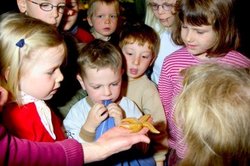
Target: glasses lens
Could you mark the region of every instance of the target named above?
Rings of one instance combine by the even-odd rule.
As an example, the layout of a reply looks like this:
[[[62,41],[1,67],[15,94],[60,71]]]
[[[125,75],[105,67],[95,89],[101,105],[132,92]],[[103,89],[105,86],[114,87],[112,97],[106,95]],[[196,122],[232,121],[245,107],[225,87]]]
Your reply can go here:
[[[157,10],[158,9],[158,5],[156,4],[151,3],[150,5],[153,10]]]
[[[53,5],[49,3],[41,3],[40,6],[41,9],[45,11],[51,11],[53,9]]]
[[[163,4],[162,7],[163,9],[167,11],[171,10],[171,7],[173,7],[167,4]]]

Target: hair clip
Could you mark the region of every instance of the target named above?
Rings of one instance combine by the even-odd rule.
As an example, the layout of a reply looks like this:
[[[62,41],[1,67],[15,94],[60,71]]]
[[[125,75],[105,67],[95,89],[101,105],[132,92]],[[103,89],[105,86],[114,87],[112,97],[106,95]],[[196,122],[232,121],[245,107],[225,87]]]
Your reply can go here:
[[[21,49],[23,47],[25,43],[24,39],[20,39],[16,44],[16,46],[20,47]]]

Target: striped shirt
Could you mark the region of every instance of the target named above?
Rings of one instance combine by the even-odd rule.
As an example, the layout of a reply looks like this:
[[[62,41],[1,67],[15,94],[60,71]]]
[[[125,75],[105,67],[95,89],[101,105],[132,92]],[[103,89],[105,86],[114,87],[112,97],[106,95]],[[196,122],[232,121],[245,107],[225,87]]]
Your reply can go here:
[[[180,74],[180,71],[194,65],[200,64],[208,62],[222,63],[234,66],[235,67],[239,67],[250,68],[250,59],[249,59],[240,53],[236,51],[232,51],[228,52],[225,56],[221,57],[206,59],[202,59],[195,56],[189,53],[185,47],[176,51],[169,56],[165,58],[163,64],[160,76],[158,87],[161,100],[164,107],[166,118],[168,124],[169,142],[169,147],[176,150],[176,154],[181,158],[184,158],[187,147],[185,143],[181,129],[176,126],[174,119],[174,112],[173,110],[175,97],[179,94],[182,88],[182,82],[183,78]]]

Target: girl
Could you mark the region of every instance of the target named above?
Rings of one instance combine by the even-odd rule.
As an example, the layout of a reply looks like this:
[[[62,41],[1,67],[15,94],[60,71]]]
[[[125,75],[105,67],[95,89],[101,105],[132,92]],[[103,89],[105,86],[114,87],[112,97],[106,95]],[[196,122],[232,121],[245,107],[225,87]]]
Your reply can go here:
[[[60,67],[63,62],[66,55],[66,47],[62,36],[60,35],[55,27],[37,19],[31,18],[23,14],[6,14],[6,17],[2,17],[0,30],[1,34],[1,51],[0,61],[1,71],[0,84],[10,92],[10,99],[6,106],[2,117],[3,125],[14,135],[20,138],[24,138],[36,141],[52,141],[61,140],[66,138],[62,129],[60,120],[58,118],[45,103],[44,100],[50,100],[60,86],[60,82],[63,80],[63,76],[60,70]]]
[[[174,8],[176,1],[177,0],[146,0],[146,13],[145,24],[146,24],[152,27],[159,35],[161,40],[160,44],[160,48],[157,56],[151,68],[150,79],[157,84],[158,84],[163,61],[165,57],[166,57],[173,52],[180,48],[181,46],[176,45],[172,40],[171,35],[173,22],[174,22],[176,13]]]
[[[24,13],[29,16],[39,19],[45,22],[53,25],[57,27],[59,26],[61,20],[66,6],[65,4],[65,0],[50,0],[46,1],[42,0],[17,0],[17,4],[19,9],[21,13]]]
[[[185,45],[185,47],[178,50],[165,59],[163,65],[158,86],[161,99],[164,107],[169,129],[169,145],[172,150],[169,161],[171,165],[176,162],[175,159],[181,158],[185,157],[186,148],[181,131],[176,125],[173,118],[174,112],[173,105],[176,95],[178,95],[182,88],[182,78],[180,74],[180,71],[194,65],[209,62],[224,63],[229,64],[235,67],[243,67],[250,68],[250,60],[246,57],[235,50],[239,44],[238,34],[234,22],[234,16],[232,12],[233,4],[232,0],[183,0],[177,1],[176,8],[178,17],[173,31],[173,39],[176,44]]]

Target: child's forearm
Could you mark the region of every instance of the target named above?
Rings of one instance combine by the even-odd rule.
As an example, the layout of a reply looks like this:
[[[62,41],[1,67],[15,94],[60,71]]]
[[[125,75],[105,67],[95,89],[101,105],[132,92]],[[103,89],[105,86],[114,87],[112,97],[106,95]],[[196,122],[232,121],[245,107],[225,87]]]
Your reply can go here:
[[[79,134],[80,138],[87,142],[93,142],[95,138],[95,132],[91,132],[84,129],[84,126],[82,126]]]

